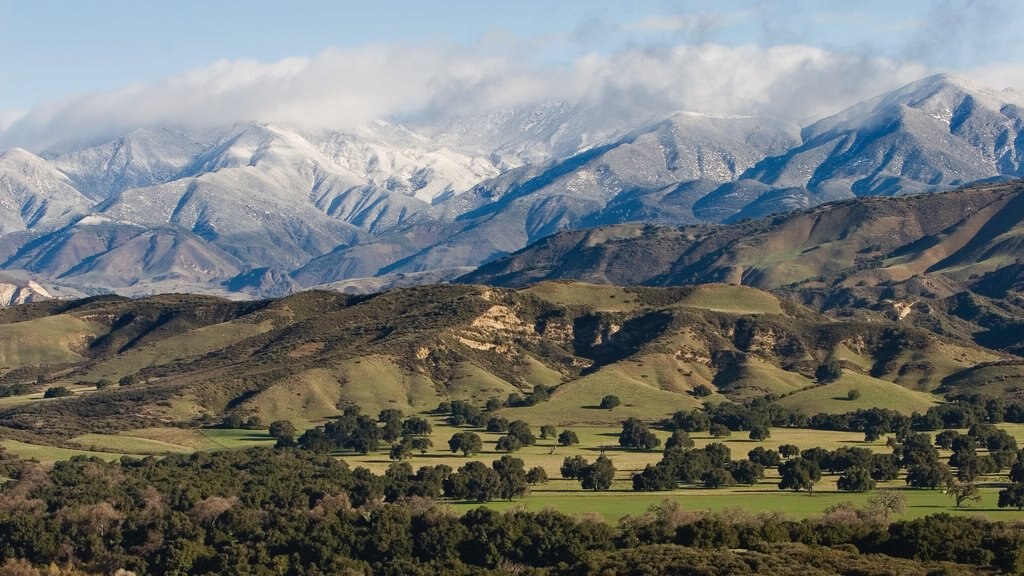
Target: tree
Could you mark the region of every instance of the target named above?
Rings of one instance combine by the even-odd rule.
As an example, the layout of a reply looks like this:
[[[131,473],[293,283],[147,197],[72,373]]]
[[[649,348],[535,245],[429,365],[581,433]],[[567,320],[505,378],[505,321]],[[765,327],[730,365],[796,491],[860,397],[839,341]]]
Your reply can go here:
[[[731,435],[731,431],[728,427],[723,424],[717,422],[710,424],[709,431],[710,435],[717,438],[722,437],[727,437]]]
[[[388,408],[380,410],[378,417],[378,422],[385,423],[393,421],[400,423],[404,416],[402,410],[394,408]]]
[[[254,415],[246,419],[244,426],[245,429],[253,430],[262,428],[262,419],[258,416]]]
[[[557,442],[561,446],[569,446],[579,444],[579,440],[575,432],[571,430],[566,429],[559,433]]]
[[[500,438],[496,444],[496,450],[503,452],[513,452],[523,447],[523,445],[516,436],[510,434]]]
[[[710,423],[709,415],[704,411],[696,408],[688,412],[678,411],[672,415],[670,426],[689,432],[698,432],[708,430]]]
[[[763,441],[770,438],[771,434],[770,429],[766,426],[759,425],[754,427],[750,430],[749,437],[750,439],[756,441]]]
[[[508,433],[510,436],[514,436],[523,446],[530,446],[535,444],[536,440],[532,432],[528,423],[522,420],[517,420],[509,423]]]
[[[758,446],[748,452],[748,459],[764,467],[775,467],[779,465],[781,461],[780,454],[774,450]]]
[[[621,403],[620,399],[614,395],[606,395],[601,399],[599,407],[603,409],[611,410],[619,406]]]
[[[294,438],[296,431],[294,426],[289,420],[276,420],[269,425],[268,430],[270,436],[279,440],[283,438]]]
[[[1024,483],[1024,462],[1018,461],[1012,465],[1010,469],[1009,478],[1011,482],[1020,483]]]
[[[634,417],[631,417],[623,422],[623,427],[618,440],[620,446],[646,450],[652,449],[660,445],[660,439],[653,433],[652,433],[642,421]]]
[[[681,448],[691,448],[695,445],[694,441],[686,431],[681,429],[676,429],[668,440],[666,441],[665,446],[666,450],[678,447]]]
[[[432,426],[429,421],[424,418],[414,416],[406,419],[402,424],[402,435],[407,436],[424,436],[432,433]]]
[[[855,401],[861,398],[861,392],[857,389],[850,389],[847,393],[847,400],[851,401]]]
[[[506,418],[500,417],[492,417],[488,419],[486,426],[486,431],[494,433],[507,433],[509,429],[509,422]]]
[[[961,434],[954,430],[946,430],[939,433],[935,436],[935,444],[940,448],[948,450],[952,448],[953,442],[961,436]]]
[[[955,504],[958,509],[964,502],[981,502],[981,495],[979,490],[973,483],[969,482],[951,481],[947,486],[947,493],[955,500]]]
[[[1019,510],[1024,510],[1024,483],[1019,482],[1015,482],[1008,487],[1002,490],[998,494],[998,507],[1002,508],[1007,507],[1014,507]]]
[[[432,439],[425,437],[411,437],[411,445],[413,449],[418,451],[422,454],[425,454],[429,448],[433,446]]]
[[[896,479],[899,473],[898,458],[893,454],[873,454],[871,462],[871,476],[874,480],[883,482]]]
[[[751,460],[744,459],[732,462],[729,467],[729,472],[735,480],[738,483],[752,486],[764,477],[764,466]]]
[[[725,486],[732,486],[736,484],[736,481],[728,470],[721,468],[712,468],[703,474],[701,480],[706,488],[717,488]]]
[[[532,485],[540,484],[544,484],[548,482],[548,477],[544,468],[542,467],[533,467],[527,472],[526,477],[527,482]]]
[[[48,388],[44,393],[44,398],[57,398],[68,397],[73,395],[72,391],[66,387],[62,386]]]
[[[461,452],[466,456],[477,453],[482,449],[482,442],[480,438],[476,433],[466,431],[454,434],[448,442],[449,447],[452,453]]]
[[[878,516],[887,519],[891,515],[900,515],[905,511],[906,505],[906,495],[891,489],[880,489],[866,502],[866,509],[873,512]]]
[[[389,454],[389,459],[400,461],[412,455],[412,447],[411,442],[407,439],[403,439],[403,441],[392,445]]]
[[[605,490],[610,487],[614,477],[615,469],[611,460],[602,455],[598,457],[594,463],[583,468],[579,476],[580,481],[583,489],[600,490]]]
[[[671,490],[677,487],[677,479],[672,469],[668,466],[659,464],[655,465],[647,464],[644,470],[634,475],[632,479],[633,487],[633,491],[650,491]]]
[[[814,484],[821,479],[821,472],[818,464],[813,461],[800,457],[796,457],[779,465],[779,472],[781,479],[778,485],[780,489],[784,490],[789,489],[796,491],[805,490],[812,493]]]
[[[492,500],[501,494],[501,478],[495,470],[478,461],[470,461],[448,477],[444,482],[444,494],[451,498],[481,502]]]
[[[842,367],[839,361],[835,359],[831,359],[822,364],[816,369],[815,374],[816,379],[820,383],[830,382],[839,379],[842,375]]]
[[[933,489],[941,485],[947,485],[952,479],[952,474],[949,468],[945,463],[934,460],[912,465],[908,470],[906,478],[906,483],[910,486],[917,488],[926,488]]]
[[[781,444],[778,449],[779,453],[782,457],[787,458],[795,457],[800,455],[800,449],[796,446],[792,444]]]
[[[701,398],[711,396],[714,392],[712,388],[705,384],[699,384],[694,386],[692,390],[692,394],[696,397]]]
[[[845,471],[837,480],[837,486],[839,490],[850,492],[863,492],[873,490],[876,485],[876,481],[872,478],[869,470],[861,466],[853,466]]]
[[[707,456],[712,467],[725,467],[731,459],[731,451],[727,445],[717,442],[715,443],[710,443],[704,447],[703,451]]]
[[[498,495],[507,500],[511,500],[516,497],[524,496],[528,491],[527,474],[525,469],[523,460],[518,458],[506,455],[492,462],[492,467],[498,475],[499,479]]]
[[[540,426],[540,431],[541,439],[548,439],[555,438],[557,434],[557,430],[555,426],[550,424]]]
[[[331,451],[333,447],[333,443],[328,435],[326,435],[322,427],[315,427],[306,430],[298,439],[298,444],[303,448],[317,454],[323,454]]]
[[[221,428],[234,429],[240,429],[243,425],[243,421],[240,415],[232,413],[224,417],[221,424]]]
[[[141,380],[138,374],[134,373],[120,378],[118,382],[120,386],[126,387],[131,386],[138,384]]]
[[[495,397],[491,397],[486,401],[485,406],[486,411],[491,412],[495,412],[503,407],[503,403],[499,398]]]
[[[577,455],[578,456],[567,457],[564,459],[560,471],[562,478],[571,479],[579,478],[582,470],[588,466],[587,460],[581,456]]]

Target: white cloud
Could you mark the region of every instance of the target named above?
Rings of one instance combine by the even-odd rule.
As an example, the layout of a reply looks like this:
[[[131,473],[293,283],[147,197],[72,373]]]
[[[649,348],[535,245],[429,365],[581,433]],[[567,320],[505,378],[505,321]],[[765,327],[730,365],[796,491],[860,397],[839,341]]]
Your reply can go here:
[[[1005,89],[1024,90],[1024,64],[1005,62],[996,62],[971,70],[961,72],[962,75],[978,83],[998,90]]]
[[[0,116],[0,148],[19,146],[40,150],[58,142],[114,136],[138,127],[165,125],[210,127],[251,120],[281,123],[306,128],[341,128],[379,118],[415,114],[458,114],[559,99],[582,100],[607,112],[608,121],[622,121],[680,110],[769,115],[800,119],[816,118],[927,74],[922,66],[896,63],[880,58],[836,53],[800,45],[764,47],[705,44],[658,48],[630,48],[611,55],[589,54],[563,67],[524,62],[514,54],[487,57],[451,47],[396,45],[375,45],[353,50],[328,50],[312,58],[295,58],[269,63],[247,60],[217,62],[152,85],[138,85],[42,104],[23,114]]]

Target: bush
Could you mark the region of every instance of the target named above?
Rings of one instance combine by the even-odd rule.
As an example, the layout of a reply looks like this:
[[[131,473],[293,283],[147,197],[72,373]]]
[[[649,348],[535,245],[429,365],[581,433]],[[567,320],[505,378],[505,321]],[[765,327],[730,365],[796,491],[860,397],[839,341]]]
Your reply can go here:
[[[858,400],[861,396],[861,392],[857,389],[850,389],[847,394],[847,400],[854,401]]]
[[[66,387],[62,386],[48,388],[44,393],[44,398],[58,398],[72,396],[73,392]]]
[[[618,407],[621,403],[620,399],[614,395],[605,395],[601,400],[600,404],[600,408],[610,410]]]

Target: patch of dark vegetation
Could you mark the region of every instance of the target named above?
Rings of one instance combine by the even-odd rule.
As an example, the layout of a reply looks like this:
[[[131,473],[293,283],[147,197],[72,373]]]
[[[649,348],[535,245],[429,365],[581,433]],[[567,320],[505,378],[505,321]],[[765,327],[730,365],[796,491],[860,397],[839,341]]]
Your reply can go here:
[[[515,499],[526,493],[528,474],[517,457],[503,456],[489,465],[473,460],[456,471],[444,466],[413,468],[406,463],[395,463],[381,477],[328,456],[297,449],[253,449],[243,451],[125,460],[112,463],[82,457],[57,463],[49,472],[31,462],[13,462],[0,455],[0,469],[15,480],[0,488],[0,561],[24,574],[56,564],[88,573],[108,573],[121,569],[142,573],[232,573],[263,570],[272,557],[276,567],[291,574],[356,573],[407,574],[497,574],[511,571],[549,576],[592,573],[713,575],[724,574],[970,574],[993,571],[1019,573],[1024,537],[1014,524],[939,514],[913,520],[892,520],[886,507],[838,505],[818,519],[792,520],[777,514],[772,516],[686,511],[670,500],[612,525],[600,520],[563,515],[553,510],[498,512],[479,507],[459,517],[434,503],[442,498],[479,500],[478,488],[489,487],[483,499]],[[590,465],[580,468],[585,483]]]

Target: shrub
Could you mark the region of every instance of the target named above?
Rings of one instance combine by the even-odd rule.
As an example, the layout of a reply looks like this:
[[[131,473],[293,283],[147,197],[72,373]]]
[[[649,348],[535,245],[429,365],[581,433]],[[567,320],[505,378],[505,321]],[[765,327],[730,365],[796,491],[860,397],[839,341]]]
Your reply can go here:
[[[62,386],[48,388],[44,393],[44,398],[58,398],[72,396],[73,392],[66,387]]]

